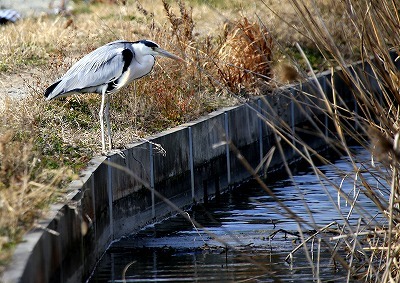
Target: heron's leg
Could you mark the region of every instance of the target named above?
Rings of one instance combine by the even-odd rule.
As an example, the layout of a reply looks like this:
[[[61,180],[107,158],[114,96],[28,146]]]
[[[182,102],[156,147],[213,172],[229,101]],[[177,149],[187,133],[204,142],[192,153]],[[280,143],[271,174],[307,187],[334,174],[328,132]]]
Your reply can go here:
[[[110,121],[110,111],[109,113],[110,105],[109,97],[108,93],[106,99],[107,101],[105,111],[105,116],[107,128],[108,134],[109,151],[110,150],[112,150],[112,137]]]
[[[101,130],[102,148],[102,152],[105,153],[105,141],[104,124],[104,110],[105,98],[107,94],[106,95],[105,89],[102,93],[102,97],[101,104],[100,108],[99,115]]]

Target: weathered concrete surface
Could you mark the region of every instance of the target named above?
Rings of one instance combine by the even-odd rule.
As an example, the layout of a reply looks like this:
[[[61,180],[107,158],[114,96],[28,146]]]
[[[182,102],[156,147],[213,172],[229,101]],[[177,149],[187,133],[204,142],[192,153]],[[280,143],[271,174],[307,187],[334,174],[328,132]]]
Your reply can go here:
[[[72,183],[69,188],[71,192],[66,205],[52,205],[48,218],[43,220],[40,224],[48,230],[37,230],[29,232],[22,243],[18,245],[12,263],[3,278],[3,282],[80,282],[88,277],[95,265],[112,241],[136,231],[149,223],[176,212],[155,195],[155,190],[179,207],[184,208],[196,202],[202,202],[228,188],[233,184],[247,179],[251,176],[224,141],[229,140],[239,148],[243,157],[255,168],[263,157],[275,144],[275,137],[271,127],[278,127],[282,130],[298,134],[313,148],[326,144],[323,135],[335,135],[333,131],[328,133],[325,128],[329,121],[323,116],[324,103],[321,97],[325,95],[330,96],[332,92],[330,82],[334,82],[336,91],[341,91],[342,97],[347,100],[349,109],[354,105],[353,99],[347,88],[339,70],[333,79],[328,71],[318,78],[325,93],[320,93],[314,82],[309,82],[280,89],[274,94],[253,99],[246,104],[219,110],[197,120],[148,138],[149,142],[134,143],[120,154],[114,154],[107,157],[99,157],[93,160],[86,171],[82,172],[81,179]],[[282,142],[287,160],[296,158],[296,152]],[[271,160],[271,167],[282,166],[282,157],[276,153]],[[314,124],[312,133],[302,133],[305,125]],[[364,77],[376,88],[376,82],[370,77],[371,72]],[[115,166],[122,166],[134,173],[134,177]],[[156,149],[156,144],[161,145],[165,151],[165,155]],[[366,72],[356,66],[352,66],[359,72]]]

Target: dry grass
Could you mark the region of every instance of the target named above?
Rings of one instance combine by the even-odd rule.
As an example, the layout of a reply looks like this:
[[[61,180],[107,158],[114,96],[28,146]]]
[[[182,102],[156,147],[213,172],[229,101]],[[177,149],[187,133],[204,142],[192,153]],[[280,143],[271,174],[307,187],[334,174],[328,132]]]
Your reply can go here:
[[[225,25],[225,41],[219,50],[219,76],[223,79],[224,83],[231,91],[240,93],[242,89],[254,89],[258,78],[262,80],[264,84],[272,78],[272,72],[271,68],[272,64],[273,42],[272,37],[264,26],[256,22],[251,23],[245,16],[241,21],[234,23],[232,27]]]
[[[74,177],[71,169],[60,164],[53,166],[46,162],[53,158],[47,156],[38,148],[37,139],[39,135],[39,128],[36,122],[37,111],[42,111],[38,108],[30,108],[34,100],[30,99],[25,101],[13,102],[8,105],[1,119],[0,130],[0,273],[13,250],[14,245],[20,241],[23,234],[33,226],[35,226],[35,221],[45,213],[48,206],[58,200],[62,200],[63,192],[59,188],[67,185]]]

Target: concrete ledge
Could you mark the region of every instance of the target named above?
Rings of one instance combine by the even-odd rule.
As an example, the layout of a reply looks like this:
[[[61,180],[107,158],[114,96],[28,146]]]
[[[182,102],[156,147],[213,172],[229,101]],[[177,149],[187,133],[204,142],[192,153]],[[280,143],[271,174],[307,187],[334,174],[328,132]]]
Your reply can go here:
[[[78,181],[72,182],[69,187],[70,193],[66,204],[52,205],[47,218],[39,222],[44,229],[36,229],[26,234],[23,241],[17,247],[11,264],[2,277],[3,282],[81,282],[88,278],[96,264],[112,241],[139,230],[145,225],[174,213],[173,209],[154,196],[155,189],[179,207],[186,208],[196,202],[201,202],[227,189],[232,185],[250,178],[250,174],[243,167],[224,142],[228,137],[254,168],[275,143],[273,132],[265,121],[281,129],[294,132],[298,131],[298,127],[307,123],[319,123],[321,133],[305,136],[313,147],[325,145],[325,141],[315,137],[330,133],[323,127],[329,127],[329,122],[323,114],[324,103],[314,81],[308,82],[279,89],[274,94],[253,99],[246,104],[219,110],[197,120],[150,137],[148,142],[142,142],[133,144],[123,151],[124,157],[117,154],[93,159]],[[331,80],[351,110],[354,100],[340,69],[332,79],[330,72],[326,72],[318,77],[325,95],[330,96],[332,92]],[[370,68],[359,64],[350,66],[355,72],[360,73],[374,90],[379,90]],[[112,164],[121,165],[135,173],[138,178],[134,178],[125,172],[115,168]],[[277,167],[283,165],[279,155],[274,155],[270,166]],[[285,152],[287,160],[298,157],[289,146]],[[161,145],[167,154],[163,155],[156,150],[154,143]]]

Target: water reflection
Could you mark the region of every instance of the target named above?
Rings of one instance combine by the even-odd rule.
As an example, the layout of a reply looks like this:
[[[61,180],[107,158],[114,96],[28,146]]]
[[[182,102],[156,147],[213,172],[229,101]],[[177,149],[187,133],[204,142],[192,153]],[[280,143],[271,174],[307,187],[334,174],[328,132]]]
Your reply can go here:
[[[330,253],[322,251],[319,268],[311,268],[303,249],[294,255],[292,267],[283,260],[297,244],[298,223],[285,215],[285,211],[269,196],[257,186],[245,186],[221,197],[219,202],[214,201],[204,206],[199,205],[189,212],[192,218],[205,227],[210,233],[196,229],[182,217],[177,216],[148,227],[137,234],[115,243],[107,252],[101,261],[94,275],[88,282],[267,282],[283,281],[288,282],[309,281],[315,280],[317,271],[322,280],[337,282],[343,281],[346,275],[343,271],[337,270],[330,258]],[[296,173],[292,180],[280,180],[270,186],[278,197],[295,213],[309,223],[314,223],[320,227],[335,220],[340,221],[347,217],[351,207],[344,196],[338,197],[337,190],[332,186],[339,186],[344,194],[352,198],[356,197],[359,208],[352,213],[348,221],[357,221],[360,215],[370,220],[378,212],[375,205],[362,194],[357,195],[356,179],[343,178],[343,172],[351,173],[354,169],[348,163],[345,157],[336,161],[335,166],[320,166],[319,168],[330,179],[321,181],[309,169]],[[367,179],[385,194],[384,182],[377,177],[369,175]],[[369,156],[366,151],[356,148],[358,159],[367,161]],[[308,229],[313,229],[314,225],[304,225],[301,230],[307,234]],[[316,258],[316,248],[308,256]],[[376,217],[373,221],[380,222],[382,218]],[[269,237],[275,233],[273,240]],[[335,207],[340,207],[340,213]],[[130,264],[126,271],[123,270]]]

